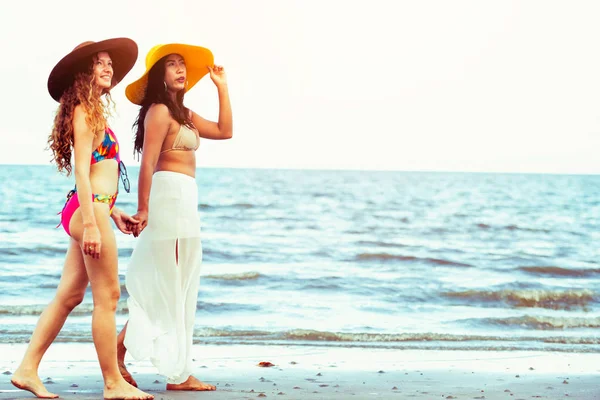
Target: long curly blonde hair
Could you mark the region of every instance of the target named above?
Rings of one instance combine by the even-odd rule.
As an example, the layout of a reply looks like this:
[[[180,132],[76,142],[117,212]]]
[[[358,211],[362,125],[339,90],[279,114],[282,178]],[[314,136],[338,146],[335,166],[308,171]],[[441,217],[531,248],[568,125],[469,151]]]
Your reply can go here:
[[[73,117],[76,106],[82,105],[86,114],[86,123],[94,133],[104,130],[107,124],[107,119],[111,114],[111,109],[114,109],[114,103],[107,88],[99,92],[93,72],[93,59],[87,72],[80,72],[75,75],[73,84],[66,89],[62,96],[54,121],[52,131],[48,139],[48,147],[53,153],[52,162],[56,163],[59,172],[66,172],[68,177],[72,171],[71,159],[74,145],[74,138]],[[104,94],[106,98],[106,102],[101,101]]]

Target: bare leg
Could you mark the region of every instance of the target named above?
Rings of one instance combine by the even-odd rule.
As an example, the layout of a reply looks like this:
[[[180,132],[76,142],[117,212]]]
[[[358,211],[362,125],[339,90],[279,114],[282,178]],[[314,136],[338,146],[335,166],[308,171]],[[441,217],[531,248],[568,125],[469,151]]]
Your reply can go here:
[[[125,358],[127,350],[124,345],[124,341],[126,333],[127,327],[128,322],[127,322],[117,337],[117,359],[120,373],[125,380],[133,386],[137,388],[137,383],[127,369],[125,365]]]
[[[166,387],[167,390],[182,391],[212,391],[216,390],[216,386],[205,383],[190,375],[190,377],[184,382],[180,384],[167,384]]]
[[[61,278],[55,297],[42,313],[39,319],[21,363],[11,378],[13,385],[21,389],[29,391],[39,398],[56,398],[60,396],[50,392],[45,388],[38,375],[38,368],[43,356],[60,331],[70,313],[83,299],[88,282],[88,278],[80,248],[72,239],[67,253]]]
[[[101,203],[94,203],[96,219],[102,240],[101,254],[99,260],[89,256],[84,256],[85,264],[92,290],[94,306],[92,317],[92,335],[104,381],[104,399],[153,399],[153,396],[143,392],[127,383],[120,374],[117,361],[117,350],[115,314],[118,300],[120,296],[120,288],[118,276],[118,257],[115,237],[112,228],[106,205]],[[71,221],[71,233],[80,244],[83,233],[80,215],[76,212],[72,218],[78,217],[75,224]]]

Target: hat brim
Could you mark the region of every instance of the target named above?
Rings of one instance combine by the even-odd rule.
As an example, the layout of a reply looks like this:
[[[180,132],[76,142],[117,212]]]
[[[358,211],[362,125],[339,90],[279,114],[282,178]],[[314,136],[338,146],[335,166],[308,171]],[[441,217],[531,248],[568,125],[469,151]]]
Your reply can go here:
[[[100,52],[109,52],[113,65],[113,72],[111,88],[115,87],[126,75],[133,67],[137,59],[138,53],[138,48],[136,43],[132,40],[128,38],[114,38],[93,43],[77,48],[60,60],[52,70],[48,79],[48,90],[52,98],[59,102],[62,95],[68,87],[73,84],[76,73],[85,71],[89,66],[89,60],[91,56]]]
[[[203,47],[176,43],[171,44],[159,45],[151,49],[146,58],[146,70],[142,77],[130,84],[126,88],[126,97],[134,104],[141,105],[145,96],[148,82],[148,74],[151,68],[162,58],[170,54],[179,54],[184,58],[186,66],[186,78],[187,80],[186,91],[188,91],[198,83],[209,71],[208,67],[214,66],[214,57],[212,53],[209,49]]]

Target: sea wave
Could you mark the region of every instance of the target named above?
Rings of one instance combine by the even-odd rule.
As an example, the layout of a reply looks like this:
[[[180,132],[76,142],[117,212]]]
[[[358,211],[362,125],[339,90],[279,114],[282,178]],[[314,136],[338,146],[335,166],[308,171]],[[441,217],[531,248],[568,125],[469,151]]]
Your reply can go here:
[[[600,276],[600,268],[566,268],[554,266],[522,266],[517,268],[517,270],[525,272],[532,275],[543,276],[566,277],[591,277]]]
[[[53,246],[40,243],[30,247],[18,246],[0,247],[0,256],[17,256],[20,260],[30,255],[54,257],[59,256],[63,256],[66,254],[67,248],[63,246]]]
[[[334,332],[305,329],[296,329],[284,331],[244,330],[206,329],[199,328],[194,331],[194,337],[199,338],[223,337],[234,338],[243,341],[247,339],[269,341],[275,340],[292,341],[327,342],[379,343],[394,342],[520,342],[529,342],[575,344],[600,344],[600,337],[547,337],[525,336],[519,337],[499,335],[452,334],[427,332],[393,333],[356,333]]]
[[[552,231],[548,229],[528,227],[526,226],[521,226],[513,224],[505,225],[499,225],[495,226],[485,223],[477,223],[476,225],[478,228],[483,230],[494,229],[513,231],[535,232],[536,233],[552,233]]]
[[[46,304],[35,304],[31,305],[0,305],[0,316],[4,316],[8,315],[13,316],[23,316],[40,315],[48,305]],[[93,303],[82,303],[73,309],[70,315],[73,316],[80,316],[91,315],[93,308]],[[122,314],[128,311],[125,301],[120,301],[117,305],[117,314]]]
[[[258,206],[259,205],[248,203],[244,203],[222,204],[209,204],[201,203],[198,207],[199,210],[220,209],[226,208],[243,209],[250,209]]]
[[[592,291],[587,289],[558,291],[548,290],[522,290],[506,289],[504,290],[471,290],[451,292],[444,292],[440,295],[445,298],[468,302],[490,303],[496,305],[503,303],[512,307],[541,308],[559,310],[569,310],[577,308],[586,308],[597,301],[597,294]]]
[[[410,256],[393,254],[385,253],[361,253],[356,256],[356,261],[393,261],[416,262],[425,262],[430,264],[448,266],[468,267],[472,267],[472,265],[464,263],[456,262],[444,259]]]
[[[585,328],[600,328],[600,317],[585,318],[579,317],[562,317],[540,316],[525,315],[517,317],[497,318],[470,319],[466,320],[468,322],[487,325],[492,325],[511,328],[516,327],[539,330],[563,330]]]
[[[196,310],[213,313],[225,313],[230,311],[234,312],[253,311],[261,311],[261,305],[247,304],[218,302],[217,303],[198,301]],[[47,304],[35,304],[31,305],[0,305],[0,317],[5,316],[36,316],[41,314],[47,306]],[[93,303],[82,303],[73,309],[69,316],[91,316],[93,309]],[[127,298],[122,298],[118,303],[116,313],[121,315],[128,313]]]
[[[248,330],[235,330],[208,328],[196,328],[193,334],[194,343],[280,345],[295,345],[359,347],[370,348],[378,347],[389,348],[442,349],[477,350],[532,350],[600,353],[600,337],[546,337],[524,336],[520,337],[433,333],[429,332],[417,333],[391,333],[387,334],[363,333],[349,333],[299,329],[283,331]],[[79,326],[77,330],[66,326],[55,341],[66,343],[93,342],[89,327]],[[26,343],[30,338],[31,330],[19,327],[11,328],[0,328],[0,343]]]
[[[202,279],[208,279],[224,281],[241,281],[254,280],[258,279],[262,276],[260,273],[253,271],[249,271],[249,272],[229,274],[216,274],[203,276]]]
[[[370,240],[361,240],[356,243],[359,245],[378,247],[387,248],[399,248],[414,247],[409,245],[398,243],[393,243],[384,241]]]

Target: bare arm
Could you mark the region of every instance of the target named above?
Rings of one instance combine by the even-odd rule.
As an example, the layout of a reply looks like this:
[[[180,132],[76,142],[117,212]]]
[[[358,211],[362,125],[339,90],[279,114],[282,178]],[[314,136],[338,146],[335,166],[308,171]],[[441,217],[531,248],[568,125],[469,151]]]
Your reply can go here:
[[[84,229],[83,236],[83,247],[84,253],[95,257],[97,252],[98,258],[100,251],[100,234],[98,229],[93,207],[90,177],[90,162],[93,144],[95,136],[86,121],[86,114],[81,105],[78,105],[75,109],[73,118],[74,138],[74,143],[75,177]],[[89,251],[90,247],[94,247],[94,251]]]
[[[144,229],[147,223],[147,216],[149,209],[149,197],[152,179],[164,140],[169,130],[171,122],[171,117],[167,106],[163,104],[154,104],[149,109],[144,121],[144,131],[145,129],[142,157],[138,182],[138,213],[133,217],[140,221],[137,229],[134,233],[135,237]]]
[[[130,216],[125,212],[116,206],[112,208],[111,217],[115,224],[120,231],[125,234],[133,234],[133,227],[140,221]]]
[[[233,133],[232,112],[226,77],[223,67],[219,66],[210,67],[210,75],[217,88],[219,101],[219,115],[218,122],[209,121],[201,117],[192,111],[192,122],[199,131],[200,137],[204,138],[217,140],[230,139]]]
[[[92,204],[92,192],[90,178],[90,162],[93,143],[95,136],[85,120],[86,114],[82,106],[76,106],[74,113],[73,121],[74,133],[74,145],[75,177],[83,222],[84,226],[97,226]]]

